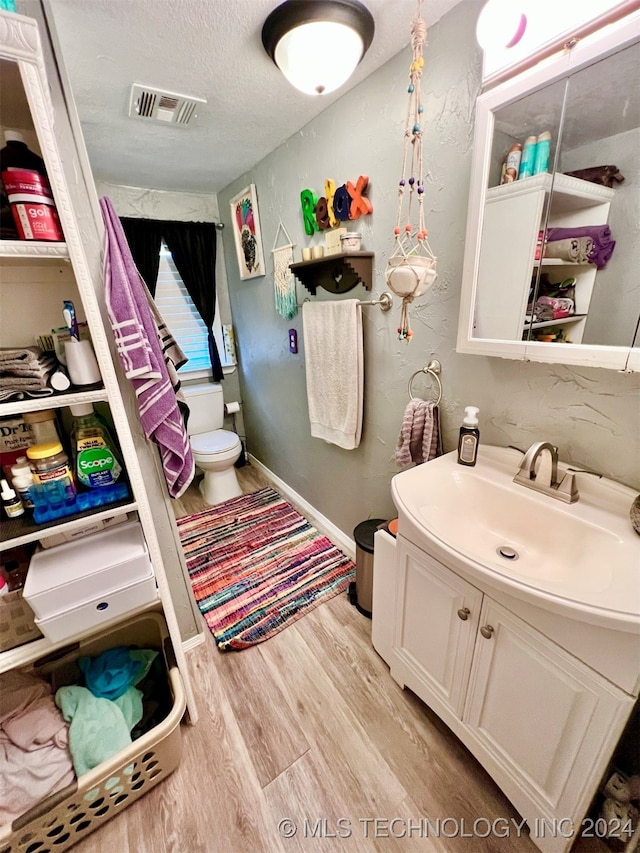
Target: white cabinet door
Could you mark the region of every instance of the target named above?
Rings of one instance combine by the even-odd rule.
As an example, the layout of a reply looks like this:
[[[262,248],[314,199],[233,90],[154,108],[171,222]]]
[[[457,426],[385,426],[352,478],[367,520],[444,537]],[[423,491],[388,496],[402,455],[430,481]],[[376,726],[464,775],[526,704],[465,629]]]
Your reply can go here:
[[[532,827],[536,820],[561,816],[581,818],[588,808],[596,784],[619,737],[633,702],[631,698],[489,598],[485,596],[463,718],[489,759],[485,765]],[[548,849],[563,849],[566,839],[556,838],[547,845]]]
[[[461,715],[480,613],[482,593],[474,587],[400,537],[398,541],[396,625],[390,675],[400,684],[408,686],[438,713],[444,708]]]
[[[521,342],[532,274],[532,268],[545,197],[545,190],[535,187],[528,191],[525,181],[521,186],[510,184],[495,188],[493,198],[489,191],[484,214],[482,237],[482,249],[479,257],[477,283],[474,337]]]

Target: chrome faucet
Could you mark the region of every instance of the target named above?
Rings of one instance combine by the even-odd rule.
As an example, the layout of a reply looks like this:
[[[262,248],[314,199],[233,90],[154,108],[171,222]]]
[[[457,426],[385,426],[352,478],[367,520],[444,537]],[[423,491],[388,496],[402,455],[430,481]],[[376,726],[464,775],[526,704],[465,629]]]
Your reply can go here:
[[[567,503],[573,503],[579,499],[579,494],[575,481],[575,476],[574,472],[567,472],[558,482],[558,448],[548,442],[541,441],[533,444],[524,455],[520,463],[520,467],[512,481]],[[538,466],[536,471],[536,462]]]

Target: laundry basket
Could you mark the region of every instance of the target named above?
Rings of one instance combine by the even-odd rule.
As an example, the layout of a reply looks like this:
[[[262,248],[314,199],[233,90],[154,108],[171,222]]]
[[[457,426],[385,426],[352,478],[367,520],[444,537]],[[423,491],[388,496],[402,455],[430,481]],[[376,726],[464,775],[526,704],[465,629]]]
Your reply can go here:
[[[163,616],[155,611],[138,616],[102,635],[56,655],[56,659],[39,662],[32,668],[33,674],[46,676],[54,671],[70,666],[82,655],[94,656],[110,648],[126,645],[162,650],[173,705],[165,719],[111,758],[77,779],[75,783],[48,797],[8,825],[0,826],[0,853],[58,853],[66,850],[132,803],[169,775],[179,765],[182,745],[180,723],[186,707],[185,693]]]

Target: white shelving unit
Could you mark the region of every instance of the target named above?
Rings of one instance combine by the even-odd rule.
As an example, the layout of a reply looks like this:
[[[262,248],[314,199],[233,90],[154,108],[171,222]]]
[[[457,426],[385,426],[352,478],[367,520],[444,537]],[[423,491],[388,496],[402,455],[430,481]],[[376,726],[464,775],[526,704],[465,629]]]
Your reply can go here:
[[[574,263],[552,258],[535,259],[536,245],[546,217],[548,227],[575,227],[606,224],[614,190],[559,173],[553,174],[545,173],[487,190],[482,237],[482,249],[479,260],[475,333],[478,337],[516,341],[527,337],[530,325],[525,320],[532,278],[538,270],[553,283],[558,283],[569,276],[575,277],[575,315],[565,319],[532,324],[531,329],[550,328],[549,323],[557,330],[563,329],[566,341],[581,344],[597,272],[595,265]]]
[[[81,402],[102,402],[108,404],[124,462],[131,495],[128,499],[60,519],[47,525],[38,525],[28,516],[10,520],[3,518],[0,527],[0,550],[27,544],[53,532],[68,531],[85,526],[89,517],[93,520],[118,513],[140,521],[157,583],[157,602],[143,609],[162,609],[185,688],[190,719],[194,723],[197,716],[178,623],[167,574],[168,561],[177,561],[177,547],[157,521],[157,494],[167,494],[163,483],[159,484],[157,453],[146,442],[131,402],[132,391],[116,364],[112,337],[108,325],[101,278],[101,238],[88,185],[83,151],[78,149],[75,121],[61,92],[54,49],[44,22],[13,13],[0,12],[0,77],[11,84],[12,98],[0,98],[0,126],[23,129],[28,139],[36,139],[44,160],[66,242],[54,243],[0,240],[0,337],[5,348],[33,345],[35,336],[62,324],[62,298],[73,298],[80,319],[87,322],[102,378],[103,388],[57,394],[45,398],[0,403],[0,418],[46,409],[59,409]],[[28,664],[80,637],[71,637],[59,644],[40,639],[0,653],[0,672]],[[104,623],[92,633],[99,633],[123,620],[122,615],[110,623]],[[149,467],[148,459],[155,459],[156,471]],[[47,63],[53,70],[52,79],[48,78]]]

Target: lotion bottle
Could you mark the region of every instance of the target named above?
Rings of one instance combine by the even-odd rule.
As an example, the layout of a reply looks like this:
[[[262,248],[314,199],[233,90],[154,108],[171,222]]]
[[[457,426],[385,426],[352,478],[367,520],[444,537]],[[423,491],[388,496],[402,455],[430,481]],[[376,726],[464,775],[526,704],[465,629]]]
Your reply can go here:
[[[477,416],[479,412],[479,408],[472,406],[465,407],[465,416],[459,433],[458,454],[457,460],[459,464],[467,466],[475,466],[477,458],[479,439],[478,421]]]

